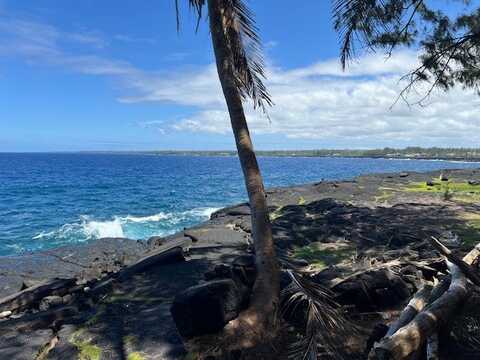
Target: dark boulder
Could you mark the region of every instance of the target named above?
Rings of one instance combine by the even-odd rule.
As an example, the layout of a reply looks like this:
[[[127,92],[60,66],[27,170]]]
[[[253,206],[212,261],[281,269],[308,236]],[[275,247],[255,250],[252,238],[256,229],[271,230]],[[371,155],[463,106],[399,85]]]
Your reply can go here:
[[[411,290],[406,282],[398,275],[389,269],[380,269],[364,272],[340,282],[331,288],[337,294],[336,301],[343,305],[354,305],[359,311],[369,311],[381,309],[391,306],[398,306],[411,296]]]
[[[468,183],[469,185],[474,186],[479,186],[480,184],[480,180],[469,180]]]
[[[255,256],[251,254],[241,255],[235,258],[232,262],[232,273],[234,278],[238,280],[242,283],[250,287],[252,286],[255,281],[256,277],[256,273]]]
[[[176,296],[170,310],[178,330],[181,335],[186,338],[190,338],[201,335],[218,332],[231,320],[237,317],[240,311],[248,306],[249,289],[236,283],[230,279],[224,279],[210,282],[190,288]]]
[[[231,279],[233,276],[231,267],[225,264],[220,264],[215,266],[213,270],[206,272],[204,276],[207,281],[213,280],[216,279]]]

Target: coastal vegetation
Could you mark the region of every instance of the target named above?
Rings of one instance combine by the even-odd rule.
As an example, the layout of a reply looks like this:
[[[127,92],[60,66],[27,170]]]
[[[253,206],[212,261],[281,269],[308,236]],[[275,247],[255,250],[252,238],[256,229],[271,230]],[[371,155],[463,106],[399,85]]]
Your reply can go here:
[[[455,11],[447,12],[439,1],[429,2],[422,0],[389,0],[381,1],[359,0],[333,0],[335,29],[339,32],[341,43],[340,60],[343,67],[347,67],[349,63],[355,56],[357,47],[374,51],[382,51],[389,55],[403,47],[417,47],[419,64],[402,78],[405,86],[398,96],[397,100],[401,99],[410,104],[426,105],[426,101],[435,89],[450,90],[457,86],[479,92],[480,77],[479,66],[480,40],[480,30],[479,25],[480,11],[470,0],[454,1],[460,7]],[[418,96],[412,101],[409,96]]]
[[[387,147],[382,149],[324,149],[302,150],[256,150],[257,156],[286,157],[332,157],[373,158],[412,159],[441,160],[480,161],[480,148],[459,148],[437,147],[428,148],[418,147],[408,147],[401,149]],[[219,151],[155,151],[127,152],[131,154],[165,155],[192,156],[237,156],[237,151],[217,150]]]

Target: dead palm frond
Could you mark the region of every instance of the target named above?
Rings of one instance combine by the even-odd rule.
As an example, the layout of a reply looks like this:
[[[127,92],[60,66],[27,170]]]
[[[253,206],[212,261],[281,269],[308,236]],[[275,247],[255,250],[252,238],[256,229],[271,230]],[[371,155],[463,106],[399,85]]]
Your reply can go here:
[[[235,78],[237,89],[244,100],[248,98],[252,100],[255,107],[260,107],[265,113],[267,105],[272,107],[273,103],[269,93],[264,83],[265,78],[265,66],[263,58],[261,41],[252,11],[249,9],[244,0],[217,0],[218,4],[222,6],[223,10],[224,20],[223,24],[225,37],[230,54],[230,58],[233,74]],[[197,18],[197,29],[203,14],[203,9],[207,4],[207,0],[188,0],[190,6],[196,14]],[[179,0],[175,0],[177,15],[177,27],[180,23],[179,8]]]
[[[291,283],[282,291],[282,312],[284,316],[296,316],[300,315],[303,319],[305,330],[302,339],[293,344],[289,355],[291,359],[317,360],[319,347],[335,359],[345,359],[350,358],[346,355],[345,348],[345,342],[347,337],[357,332],[356,327],[347,320],[341,308],[333,299],[333,295],[331,291],[312,281],[305,276],[288,269],[287,272],[291,279]]]

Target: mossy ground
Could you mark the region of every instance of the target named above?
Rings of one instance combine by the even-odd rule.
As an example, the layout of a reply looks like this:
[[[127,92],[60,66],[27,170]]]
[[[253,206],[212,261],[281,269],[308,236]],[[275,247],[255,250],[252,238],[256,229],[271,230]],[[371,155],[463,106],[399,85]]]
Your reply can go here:
[[[380,203],[386,202],[393,197],[393,193],[391,189],[383,188],[379,188],[379,189],[381,192],[374,198],[375,202]]]
[[[303,247],[295,247],[293,253],[294,258],[306,260],[316,269],[320,270],[329,266],[338,264],[350,258],[355,254],[355,250],[349,245],[343,243],[333,244],[325,244],[316,242]]]
[[[465,202],[472,202],[480,200],[480,185],[472,185],[466,182],[455,182],[454,180],[446,181],[442,181],[438,179],[434,179],[430,182],[414,182],[407,185],[403,190],[407,192],[415,192],[437,194],[443,195],[444,198],[450,200],[455,200]]]
[[[270,221],[274,221],[281,216],[282,216],[282,213],[283,207],[281,206],[277,208],[274,211],[270,212],[269,217],[270,215]]]
[[[143,360],[145,359],[141,353],[137,352],[132,352],[134,353],[130,353],[127,357],[127,360]]]
[[[102,352],[100,347],[91,343],[91,339],[86,336],[84,329],[80,329],[72,335],[70,339],[70,343],[76,347],[79,352],[78,356],[78,360],[100,360]]]

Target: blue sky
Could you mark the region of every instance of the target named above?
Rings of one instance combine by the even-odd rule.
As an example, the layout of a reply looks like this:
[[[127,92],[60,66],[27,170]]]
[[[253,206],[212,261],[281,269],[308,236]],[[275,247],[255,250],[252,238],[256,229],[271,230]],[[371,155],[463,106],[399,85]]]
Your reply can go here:
[[[194,33],[195,19],[186,7],[181,11],[182,25],[180,35],[176,32],[174,0],[101,0],[0,0],[0,151],[144,150],[149,149],[230,149],[234,146],[214,67],[210,40],[206,22],[202,22],[198,34]],[[478,117],[478,96],[457,88],[450,94],[434,94],[427,109],[411,108],[400,102],[391,107],[401,87],[397,79],[416,64],[416,51],[400,50],[387,62],[383,54],[365,54],[344,73],[338,65],[338,42],[330,17],[330,1],[301,1],[292,7],[277,0],[250,1],[264,40],[270,89],[276,105],[270,112],[271,121],[247,106],[247,113],[257,149],[366,148],[389,146],[423,145],[478,146],[480,125]]]

